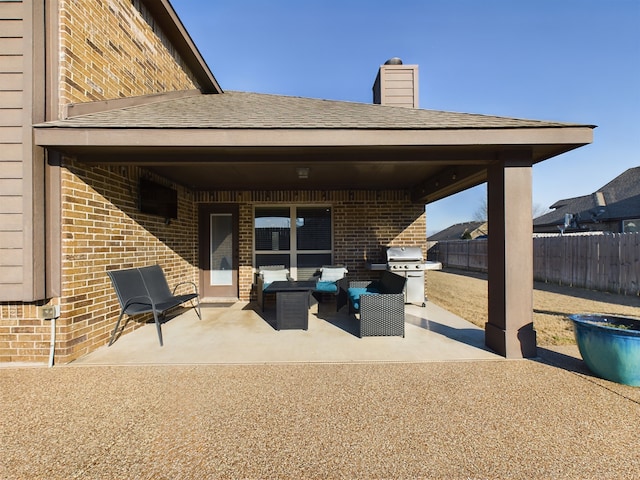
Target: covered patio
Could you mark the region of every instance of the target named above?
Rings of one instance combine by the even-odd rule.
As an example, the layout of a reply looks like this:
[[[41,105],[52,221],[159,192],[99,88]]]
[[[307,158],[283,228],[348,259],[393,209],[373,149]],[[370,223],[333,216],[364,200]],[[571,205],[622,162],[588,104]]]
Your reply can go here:
[[[494,360],[502,358],[489,350],[484,344],[484,330],[428,301],[426,307],[406,305],[405,318],[405,337],[357,337],[356,319],[345,310],[335,313],[332,303],[322,303],[312,306],[309,312],[309,330],[275,330],[275,310],[271,307],[261,312],[254,303],[236,302],[231,304],[211,303],[202,305],[202,321],[192,309],[176,310],[163,325],[164,347],[159,346],[154,326],[149,324],[117,339],[111,347],[105,346],[76,360],[73,364],[87,365],[238,364],[407,362]]]
[[[209,221],[219,215],[229,215],[233,241],[229,257],[233,273],[228,294],[204,293],[203,297],[249,302],[260,255],[255,239],[257,208],[307,206],[330,210],[331,249],[321,251],[336,263],[347,264],[353,279],[370,279],[369,263],[377,261],[383,248],[392,245],[426,246],[424,205],[482,183],[488,183],[488,208],[491,221],[489,240],[489,318],[482,341],[493,351],[507,358],[536,357],[536,339],[532,321],[532,234],[531,211],[532,165],[591,142],[593,126],[435,111],[236,92],[205,95],[185,92],[150,98],[71,106],[66,119],[35,125],[35,142],[48,150],[50,192],[61,192],[62,206],[50,210],[51,238],[74,238],[76,223],[85,220],[98,248],[111,251],[114,239],[119,249],[100,270],[98,263],[85,269],[108,296],[111,292],[103,271],[144,261],[175,265],[173,279],[198,276],[201,288],[213,267],[208,267]],[[153,221],[136,211],[137,180],[149,174],[177,187],[184,210],[177,220]],[[270,254],[286,249],[287,265],[300,277],[300,257],[286,239],[286,248],[276,244]],[[108,213],[112,230],[106,235],[93,220]],[[52,267],[53,286],[59,277],[56,268],[75,274],[74,266],[61,263]],[[69,243],[73,259],[88,256],[82,245]],[[144,235],[153,246],[134,257],[127,252],[140,252],[139,235]],[[102,338],[112,322],[109,312],[100,318]],[[93,216],[75,212],[94,209],[96,201],[105,205]],[[65,209],[71,213],[66,226],[62,219]],[[64,166],[71,175],[58,177]],[[296,213],[291,213],[291,223],[295,228]],[[79,189],[89,200],[77,196]],[[160,250],[166,256],[156,261]]]

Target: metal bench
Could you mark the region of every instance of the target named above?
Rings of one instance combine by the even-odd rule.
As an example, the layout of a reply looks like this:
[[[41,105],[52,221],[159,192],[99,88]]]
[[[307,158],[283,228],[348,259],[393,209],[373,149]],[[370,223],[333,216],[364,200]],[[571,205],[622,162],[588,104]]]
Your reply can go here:
[[[199,296],[195,282],[182,282],[176,285],[172,293],[169,287],[162,268],[158,265],[144,267],[109,271],[107,273],[111,280],[120,304],[121,312],[113,331],[109,343],[109,347],[113,343],[122,318],[126,314],[130,316],[139,314],[152,313],[155,321],[160,347],[163,343],[160,319],[164,317],[167,311],[184,303],[190,301],[198,316],[201,320]],[[192,285],[194,293],[176,294],[177,289],[182,285]]]

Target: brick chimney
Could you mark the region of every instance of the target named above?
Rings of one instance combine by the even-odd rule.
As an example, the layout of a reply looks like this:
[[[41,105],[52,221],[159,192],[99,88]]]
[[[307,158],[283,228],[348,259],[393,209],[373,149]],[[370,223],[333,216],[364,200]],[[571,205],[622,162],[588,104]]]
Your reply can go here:
[[[403,65],[401,58],[394,57],[388,60],[385,64],[380,66],[376,79],[373,86],[373,103],[377,104],[406,107],[411,108],[418,108],[418,65]]]

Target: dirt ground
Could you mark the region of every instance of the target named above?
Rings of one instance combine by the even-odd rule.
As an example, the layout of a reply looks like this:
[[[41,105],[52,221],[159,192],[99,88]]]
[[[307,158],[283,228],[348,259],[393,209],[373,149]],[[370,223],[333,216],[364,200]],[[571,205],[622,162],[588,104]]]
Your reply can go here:
[[[613,314],[640,317],[640,297],[620,295],[571,287],[535,282],[533,295],[534,323],[538,344],[543,346],[575,344],[572,323],[567,319],[568,314],[591,313]],[[487,318],[487,274],[452,270],[427,271],[426,275],[428,300],[483,328]]]

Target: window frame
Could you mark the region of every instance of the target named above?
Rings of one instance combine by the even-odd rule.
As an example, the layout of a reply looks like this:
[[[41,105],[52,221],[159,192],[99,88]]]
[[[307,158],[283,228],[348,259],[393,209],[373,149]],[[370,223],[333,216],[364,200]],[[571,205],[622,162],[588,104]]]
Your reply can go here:
[[[635,233],[628,230],[628,225],[631,223],[635,223],[635,225],[639,225],[640,223],[640,218],[631,218],[623,220],[622,221],[622,233]]]
[[[254,205],[252,213],[252,264],[257,271],[257,255],[279,255],[288,254],[290,263],[289,270],[292,279],[298,279],[298,255],[303,254],[329,254],[331,261],[329,264],[333,264],[334,254],[334,241],[335,237],[334,226],[334,207],[330,204],[311,204],[302,203],[289,205],[275,204],[270,204]],[[289,218],[290,240],[289,250],[256,250],[256,211],[269,208],[289,208]],[[298,250],[297,243],[297,230],[296,221],[298,217],[297,211],[304,208],[330,209],[330,249],[316,250]]]

